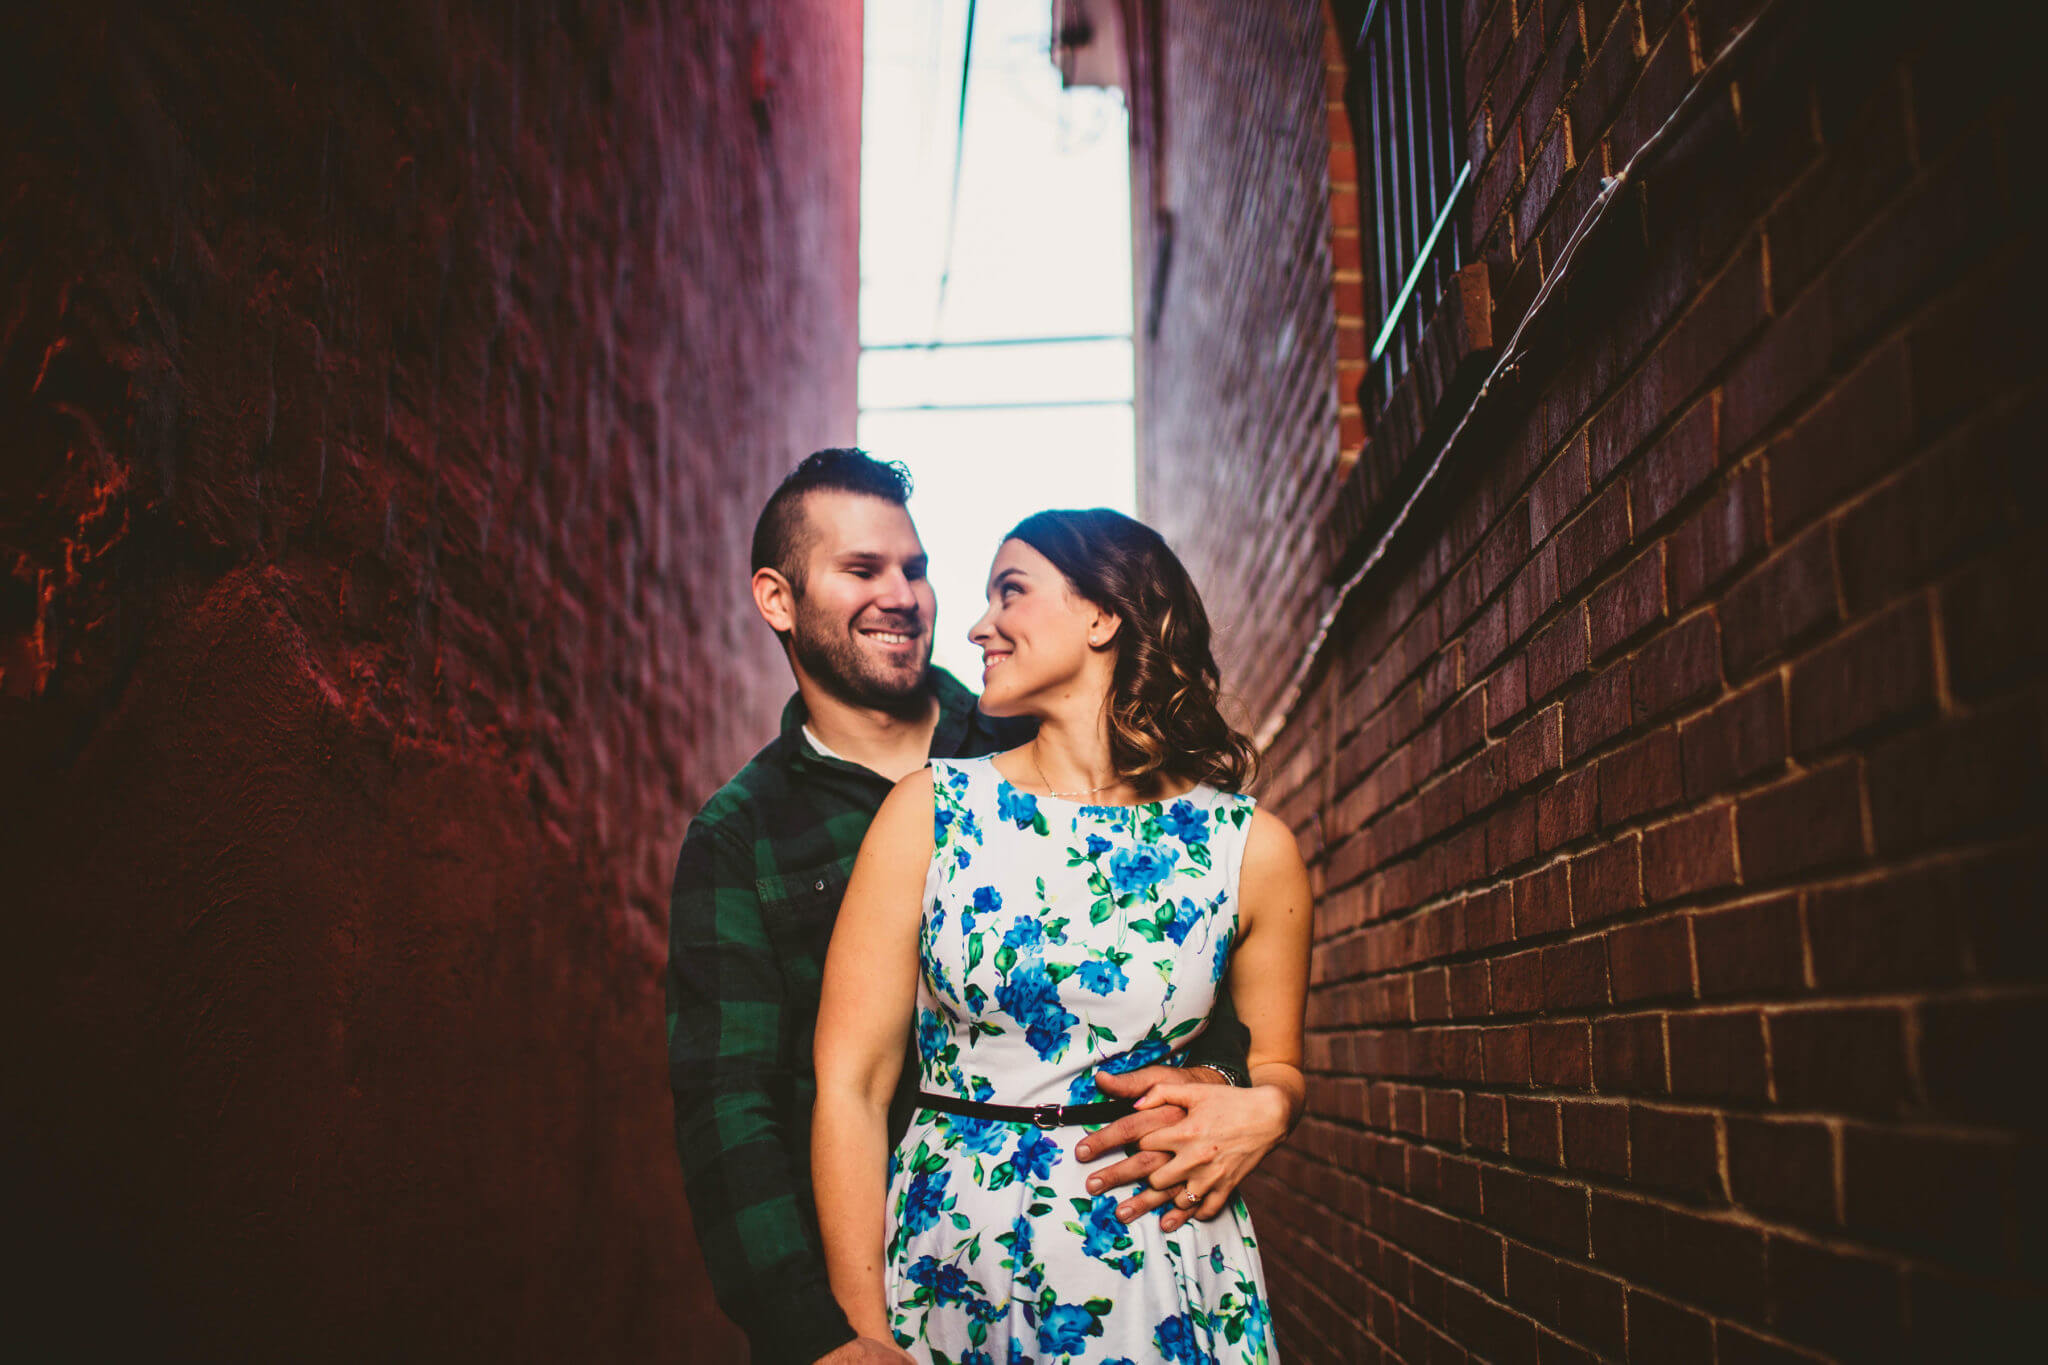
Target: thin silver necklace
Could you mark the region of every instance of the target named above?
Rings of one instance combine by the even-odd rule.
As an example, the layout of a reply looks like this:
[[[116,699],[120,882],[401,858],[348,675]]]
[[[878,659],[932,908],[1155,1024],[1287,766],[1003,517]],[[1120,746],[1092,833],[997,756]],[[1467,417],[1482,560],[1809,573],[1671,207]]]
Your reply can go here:
[[[1054,791],[1051,786],[1036,758],[1036,740],[1031,744],[1031,759],[1034,769],[1046,791],[1047,795],[1057,798],[1071,798],[1092,795],[1117,785],[1121,779],[1113,779],[1109,782],[1083,790],[1066,792]]]

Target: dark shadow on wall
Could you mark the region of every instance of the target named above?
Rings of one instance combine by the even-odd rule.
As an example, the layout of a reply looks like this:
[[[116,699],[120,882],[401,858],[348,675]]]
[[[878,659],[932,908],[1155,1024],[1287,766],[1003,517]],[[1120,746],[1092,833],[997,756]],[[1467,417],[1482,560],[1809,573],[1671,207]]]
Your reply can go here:
[[[86,4],[15,17],[0,65],[0,623],[0,1028],[0,1209],[31,1266],[4,1295],[9,1349],[37,1359],[736,1359],[741,1351],[704,1287],[669,1135],[659,986],[669,869],[690,811],[771,732],[785,677],[743,593],[750,516],[797,454],[848,436],[854,411],[859,9],[816,1],[772,7]]]

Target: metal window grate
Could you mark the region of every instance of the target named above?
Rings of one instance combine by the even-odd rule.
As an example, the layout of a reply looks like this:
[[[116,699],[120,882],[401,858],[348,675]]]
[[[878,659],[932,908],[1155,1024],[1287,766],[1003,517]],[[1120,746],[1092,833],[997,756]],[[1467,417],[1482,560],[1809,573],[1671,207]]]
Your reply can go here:
[[[1371,0],[1348,53],[1347,103],[1358,150],[1366,320],[1373,330],[1368,371],[1359,398],[1368,415],[1381,410],[1414,357],[1425,326],[1466,254],[1462,206],[1471,175],[1458,124],[1460,67],[1452,6],[1444,0]]]

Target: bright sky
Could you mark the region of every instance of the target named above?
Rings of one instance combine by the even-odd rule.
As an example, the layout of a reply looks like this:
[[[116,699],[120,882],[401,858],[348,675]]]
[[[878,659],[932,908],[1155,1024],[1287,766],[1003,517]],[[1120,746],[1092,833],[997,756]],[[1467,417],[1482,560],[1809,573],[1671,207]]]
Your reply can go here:
[[[936,661],[978,689],[981,661],[964,634],[983,609],[986,570],[1004,531],[1027,514],[1050,506],[1134,507],[1128,141],[1120,92],[1063,89],[1049,54],[1050,0],[981,0],[977,7],[950,283],[939,308],[968,0],[866,0],[860,324],[863,345],[1108,334],[1124,339],[1059,345],[927,350],[864,350],[860,369],[858,442],[877,457],[904,461],[917,483],[910,507],[930,557],[939,604]],[[1058,404],[1086,405],[903,411],[924,404]]]

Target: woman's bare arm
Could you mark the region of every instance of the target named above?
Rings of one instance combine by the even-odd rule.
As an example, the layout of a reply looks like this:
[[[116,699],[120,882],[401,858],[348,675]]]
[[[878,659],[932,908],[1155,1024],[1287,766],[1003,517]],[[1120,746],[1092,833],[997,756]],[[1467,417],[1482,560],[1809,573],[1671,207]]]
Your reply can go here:
[[[883,1342],[892,1341],[883,1289],[888,1104],[898,1078],[915,1006],[923,887],[933,848],[933,790],[929,769],[905,777],[885,800],[864,840],[840,909],[825,964],[815,1043],[817,1094],[812,1131],[812,1169],[830,1286],[857,1334]]]

